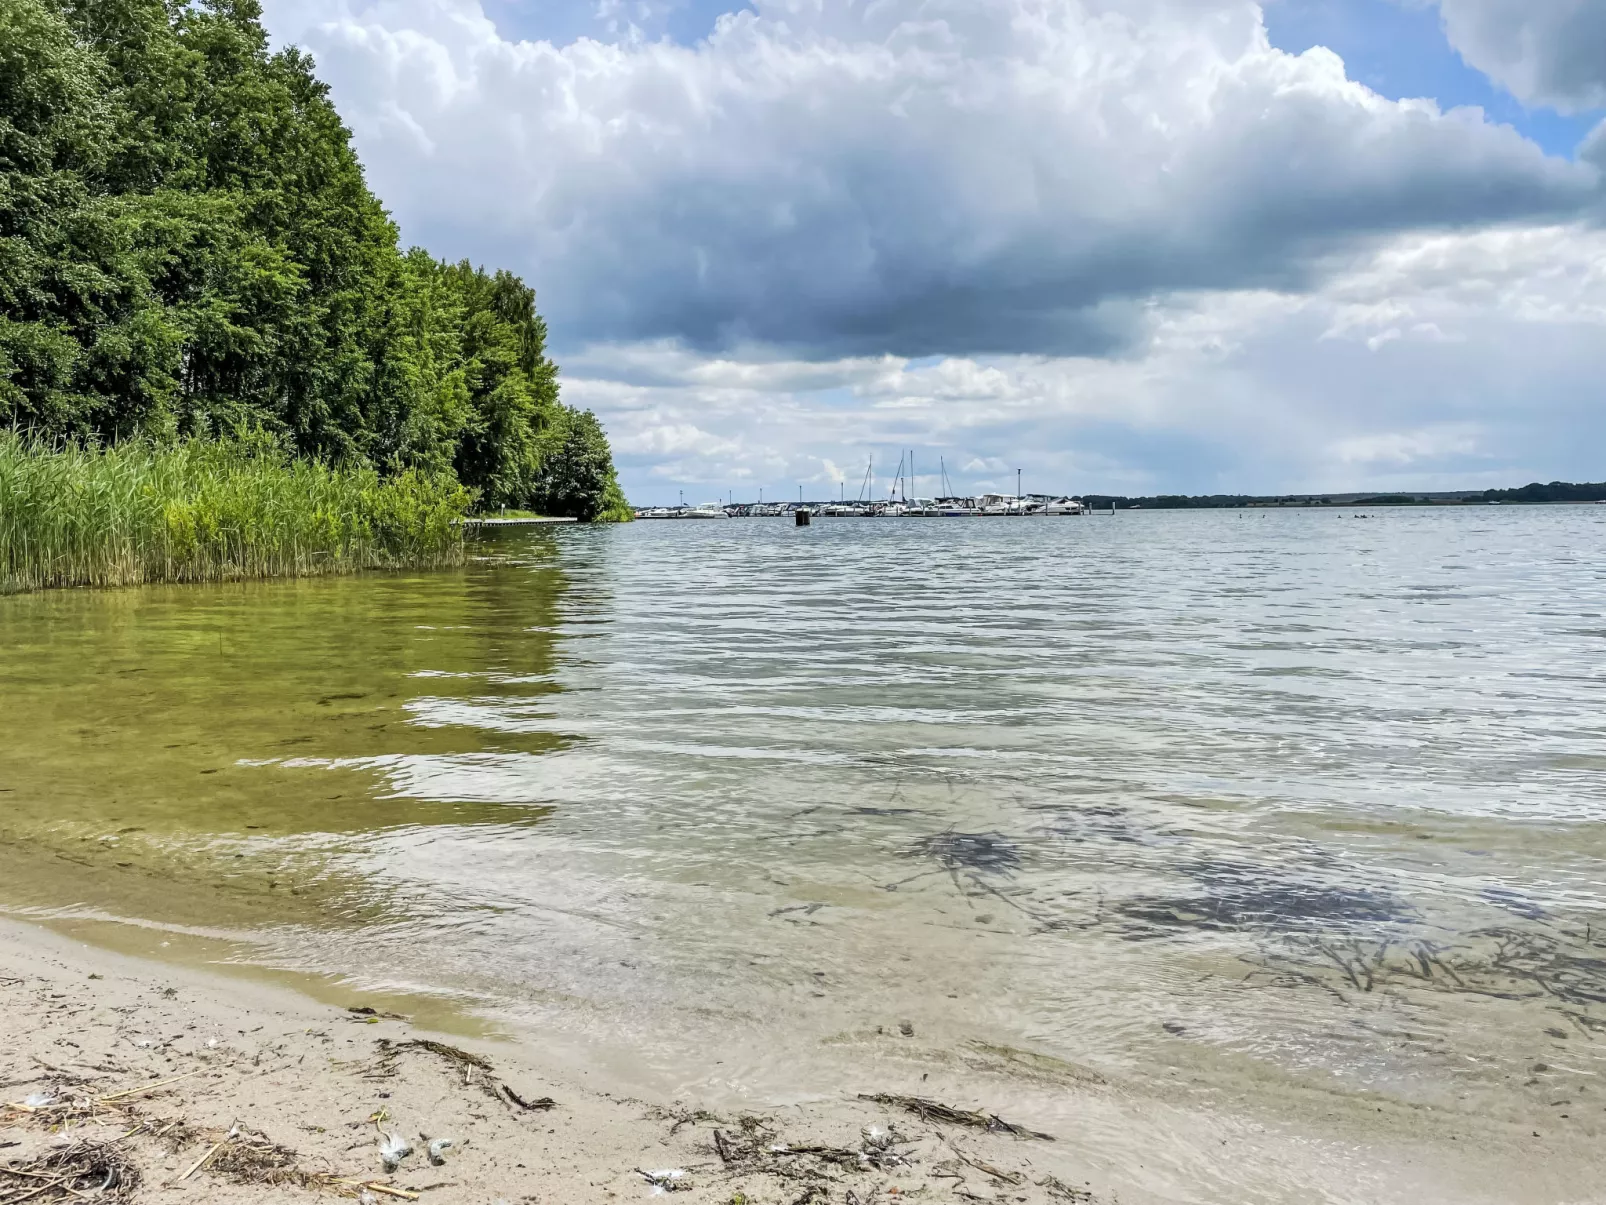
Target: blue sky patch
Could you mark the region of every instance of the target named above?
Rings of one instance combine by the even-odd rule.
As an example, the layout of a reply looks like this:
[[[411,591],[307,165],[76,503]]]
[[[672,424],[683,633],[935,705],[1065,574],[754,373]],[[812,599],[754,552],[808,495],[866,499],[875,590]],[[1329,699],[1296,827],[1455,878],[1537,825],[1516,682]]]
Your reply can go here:
[[[1445,109],[1465,105],[1480,106],[1496,123],[1509,124],[1552,154],[1571,157],[1602,114],[1563,116],[1547,109],[1531,111],[1464,61],[1444,36],[1437,7],[1407,0],[1268,0],[1263,9],[1272,45],[1295,54],[1320,44],[1343,57],[1350,77],[1391,99],[1432,97]]]

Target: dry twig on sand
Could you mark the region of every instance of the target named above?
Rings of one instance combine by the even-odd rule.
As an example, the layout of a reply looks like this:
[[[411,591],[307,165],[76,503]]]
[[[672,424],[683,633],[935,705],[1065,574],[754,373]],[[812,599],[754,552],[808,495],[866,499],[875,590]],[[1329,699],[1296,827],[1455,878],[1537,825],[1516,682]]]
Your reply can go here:
[[[555,1107],[557,1102],[551,1097],[525,1098],[495,1076],[493,1063],[483,1056],[437,1041],[426,1039],[414,1039],[398,1042],[383,1038],[377,1040],[379,1055],[372,1067],[370,1078],[390,1078],[396,1074],[396,1063],[401,1054],[409,1050],[418,1050],[437,1056],[462,1073],[464,1086],[477,1087],[493,1099],[526,1111],[546,1111]]]
[[[381,1047],[392,1045],[397,1049],[420,1049],[434,1054],[461,1068],[477,1069],[489,1073],[495,1069],[489,1059],[447,1044],[427,1039],[411,1039],[406,1041],[393,1044],[381,1039]]]
[[[859,1098],[883,1105],[902,1108],[929,1122],[955,1125],[1047,1141],[1055,1141],[1054,1136],[1009,1122],[994,1114],[958,1109],[926,1098],[889,1094],[861,1094]]]
[[[500,1085],[503,1093],[512,1103],[527,1111],[546,1111],[555,1107],[556,1101],[550,1097],[543,1097],[532,1100],[528,1100],[518,1094],[506,1083]]]

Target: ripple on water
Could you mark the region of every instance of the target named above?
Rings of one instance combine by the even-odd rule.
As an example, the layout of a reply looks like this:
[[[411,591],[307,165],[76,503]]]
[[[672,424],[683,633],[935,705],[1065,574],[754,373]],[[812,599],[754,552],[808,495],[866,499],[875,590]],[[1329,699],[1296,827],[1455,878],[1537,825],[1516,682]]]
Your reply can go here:
[[[831,1091],[886,1067],[974,1067],[977,1050],[1027,1052],[986,1066],[1062,1066],[1145,1085],[1254,1099],[1270,1082],[1548,1118],[1522,1071],[1539,1043],[1606,1041],[1606,845],[1599,803],[1602,628],[1575,601],[1606,595],[1606,565],[1570,551],[1599,544],[1600,519],[1568,508],[1511,508],[1497,517],[1445,508],[1354,523],[1323,513],[1160,513],[1064,523],[822,522],[803,530],[765,521],[496,533],[466,569],[436,574],[0,599],[8,738],[0,748],[0,890],[7,902],[223,926],[277,964],[456,995],[497,1016],[629,1047],[642,1075],[680,1087]]]

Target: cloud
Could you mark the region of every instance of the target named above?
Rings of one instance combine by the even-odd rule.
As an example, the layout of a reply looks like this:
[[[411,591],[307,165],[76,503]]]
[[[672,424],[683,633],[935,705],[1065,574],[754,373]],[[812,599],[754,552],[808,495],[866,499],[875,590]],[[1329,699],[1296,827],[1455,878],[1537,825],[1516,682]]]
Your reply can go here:
[[[1367,464],[1382,463],[1398,466],[1414,465],[1420,462],[1440,460],[1448,456],[1475,456],[1481,452],[1485,433],[1475,424],[1448,424],[1402,432],[1382,432],[1340,440],[1333,447],[1334,455],[1342,462]]]
[[[1606,108],[1606,6],[1596,0],[1438,0],[1447,37],[1468,63],[1489,76],[1526,104],[1547,106],[1568,114]]]
[[[1441,112],[1431,101],[1389,101],[1347,78],[1341,61],[1320,47],[1294,57],[1269,46],[1258,6],[1238,0],[772,0],[721,18],[709,39],[692,46],[636,39],[556,45],[505,39],[474,0],[267,0],[270,29],[314,51],[380,191],[408,234],[441,252],[508,264],[535,280],[560,345],[672,343],[709,356],[766,346],[781,361],[938,357],[1126,355],[1152,338],[1153,300],[1181,291],[1312,290],[1357,248],[1409,229],[1449,230],[1567,216],[1596,196],[1597,168],[1556,159],[1472,109]]]
[[[923,493],[935,493],[942,469],[959,489],[1012,488],[1017,465],[1032,489],[1122,492],[1303,492],[1308,490],[1474,488],[1550,478],[1599,479],[1606,423],[1598,382],[1606,377],[1606,233],[1582,224],[1399,236],[1343,265],[1312,291],[1240,290],[1170,296],[1151,305],[1145,344],[1122,357],[955,356],[932,359],[882,358],[818,363],[801,373],[785,361],[742,366],[659,344],[593,348],[565,385],[571,399],[595,406],[613,431],[688,416],[737,445],[701,482],[768,487],[770,496],[792,495],[798,481],[819,482],[821,461],[843,466],[849,495],[857,491],[868,454],[880,465],[880,489],[903,449],[916,448]],[[626,454],[620,464],[632,496],[653,498],[656,462]],[[607,379],[614,360],[654,383],[626,385]]]
[[[1599,226],[1606,124],[1567,162],[1471,109],[1386,99],[1347,78],[1343,62],[1321,47],[1295,57],[1269,46],[1257,4],[1232,0],[758,0],[692,45],[653,40],[687,5],[641,0],[608,8],[617,40],[520,41],[501,34],[476,0],[265,0],[270,30],[314,51],[378,190],[412,241],[522,272],[538,287],[571,402],[596,409],[609,429],[627,490],[640,501],[744,495],[855,494],[873,454],[880,490],[904,449],[916,449],[920,490],[1013,488],[1017,466],[1031,489],[1143,493],[1455,488],[1601,474],[1592,450],[1606,445],[1606,235]],[[1464,56],[1527,102],[1578,111],[1603,102],[1600,4],[1438,0],[1447,32]]]

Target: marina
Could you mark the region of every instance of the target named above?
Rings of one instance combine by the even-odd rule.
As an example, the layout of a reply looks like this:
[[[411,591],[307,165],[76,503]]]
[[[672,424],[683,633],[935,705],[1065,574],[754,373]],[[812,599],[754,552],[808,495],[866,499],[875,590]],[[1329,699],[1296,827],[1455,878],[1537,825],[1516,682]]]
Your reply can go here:
[[[1016,495],[989,494],[933,498],[898,498],[828,502],[812,501],[777,503],[748,502],[738,503],[642,507],[635,510],[636,519],[709,519],[771,517],[787,518],[802,512],[826,518],[957,518],[980,517],[1058,517],[1096,513],[1081,500],[1065,496],[1036,494]]]
[[[808,525],[805,517],[864,518],[1057,517],[1093,513],[1093,509],[1085,500],[1064,494],[1022,493],[1018,480],[1015,494],[988,492],[964,496],[953,489],[945,465],[939,457],[940,497],[924,497],[919,494],[919,480],[914,471],[914,452],[901,456],[885,497],[877,500],[873,459],[869,463],[857,497],[851,500],[841,497],[834,501],[806,500],[800,495],[796,502],[763,501],[762,489],[757,502],[736,502],[734,498],[697,505],[686,505],[683,492],[678,506],[649,506],[634,508],[636,519],[708,519],[768,517],[793,518],[801,525]]]

